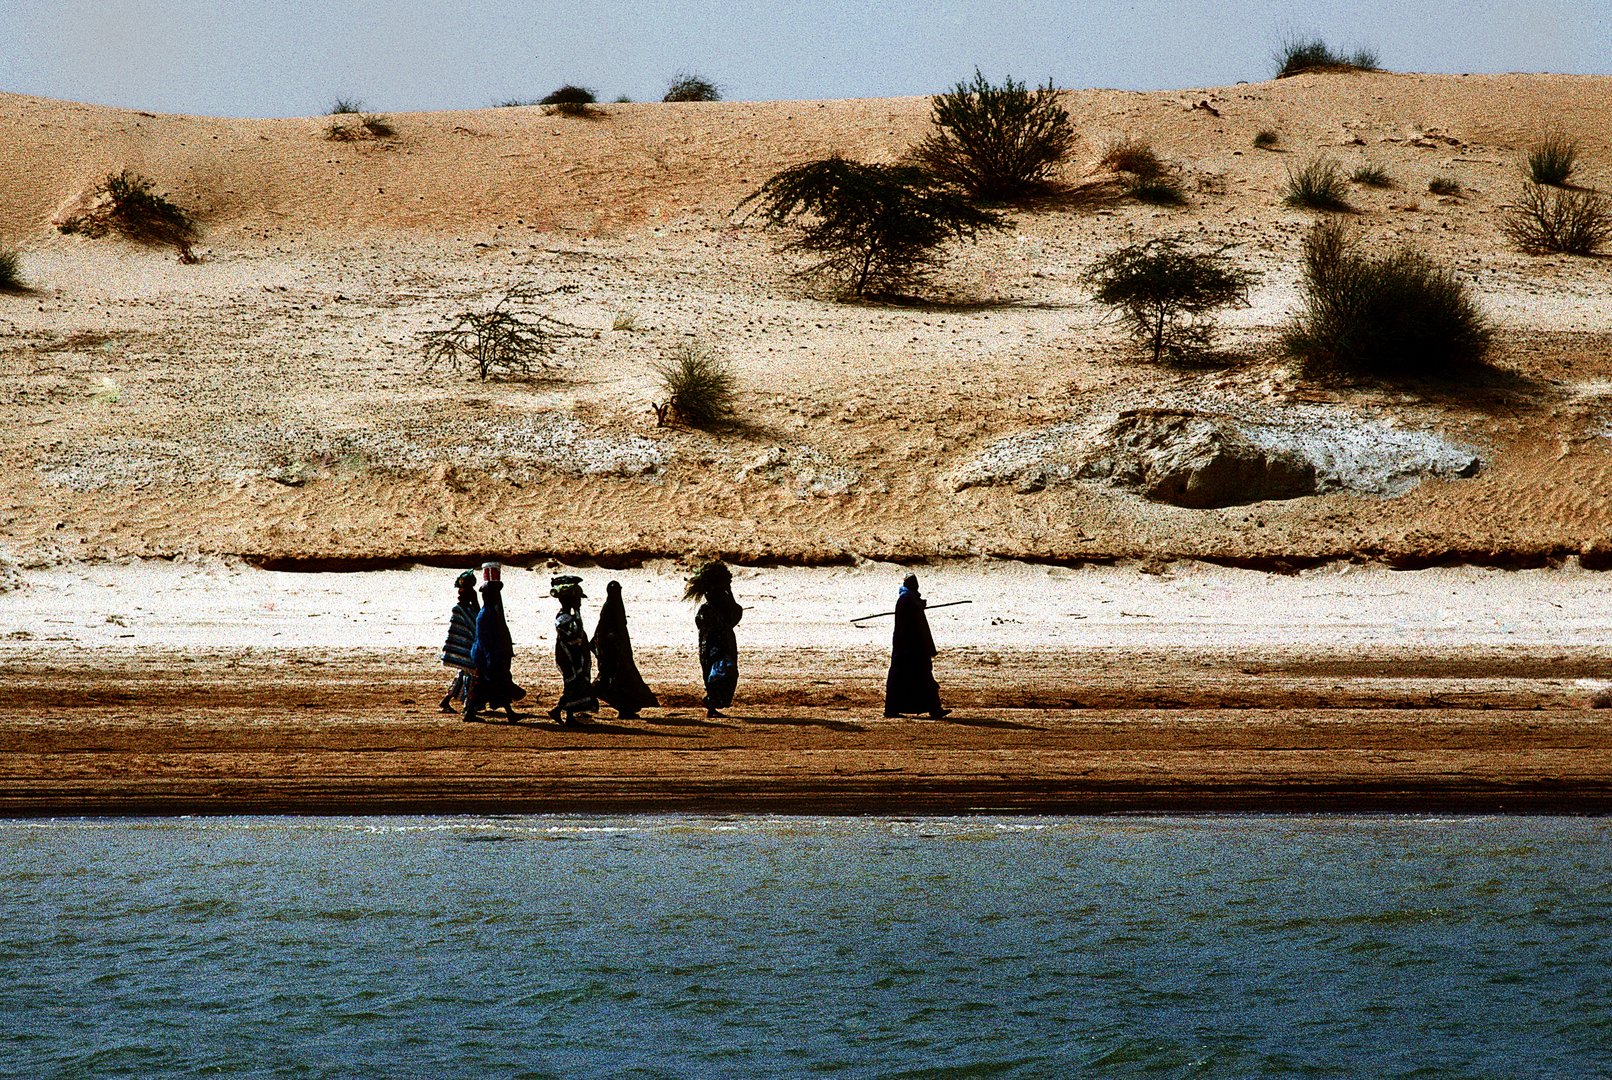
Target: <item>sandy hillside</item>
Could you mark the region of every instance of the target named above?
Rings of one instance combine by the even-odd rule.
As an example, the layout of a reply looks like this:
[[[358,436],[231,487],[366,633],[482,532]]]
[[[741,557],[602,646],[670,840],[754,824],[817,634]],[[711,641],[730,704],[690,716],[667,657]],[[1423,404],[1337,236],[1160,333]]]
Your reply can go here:
[[[1467,559],[1511,566],[1584,553],[1587,566],[1612,559],[1612,260],[1526,257],[1505,245],[1497,220],[1518,186],[1521,148],[1553,126],[1582,141],[1584,183],[1612,188],[1612,78],[1533,76],[1329,75],[1171,93],[1073,92],[1065,99],[1082,137],[1068,181],[1101,179],[1095,162],[1108,139],[1142,135],[1184,171],[1191,205],[1170,211],[1130,204],[1015,212],[1013,230],[960,250],[936,285],[937,305],[901,307],[829,304],[790,279],[764,232],[735,223],[734,204],[779,167],[832,152],[891,161],[925,131],[925,99],[607,106],[601,120],[560,119],[533,107],[392,116],[396,139],[340,143],[323,138],[324,117],[267,121],[165,116],[0,95],[0,244],[20,247],[31,292],[0,295],[0,559],[24,566],[125,555],[238,554],[277,565],[548,554],[622,561],[703,550],[761,562],[988,555],[1051,560],[1199,556],[1257,565],[1359,555],[1403,563]],[[1498,364],[1514,378],[1475,393],[1433,395],[1307,387],[1284,366],[1275,341],[1294,308],[1299,243],[1312,216],[1279,205],[1287,169],[1318,155],[1383,165],[1398,187],[1354,190],[1355,223],[1373,248],[1412,244],[1467,274],[1499,328]],[[1219,510],[1173,508],[1071,473],[1070,464],[1122,410],[1158,404],[1225,412],[1328,463],[1323,494]],[[1228,314],[1223,343],[1244,358],[1230,369],[1183,372],[1140,364],[1078,280],[1095,255],[1141,237],[1175,233],[1238,246],[1238,257],[1264,274],[1248,308]],[[585,329],[540,381],[486,384],[420,363],[419,333],[521,281],[577,290],[554,298],[552,312]],[[180,266],[171,253],[56,234],[51,216],[110,170],[142,171],[204,223],[199,265]],[[735,363],[743,428],[716,436],[654,426],[654,363],[686,340],[704,341]],[[1453,176],[1462,195],[1431,196],[1428,181]],[[1278,152],[1253,150],[1254,133],[1277,130]]]

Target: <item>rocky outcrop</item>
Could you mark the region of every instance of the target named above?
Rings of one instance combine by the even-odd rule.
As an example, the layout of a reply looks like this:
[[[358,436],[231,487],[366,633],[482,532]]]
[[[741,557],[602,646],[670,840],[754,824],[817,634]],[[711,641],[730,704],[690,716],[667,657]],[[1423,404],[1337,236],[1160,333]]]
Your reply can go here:
[[[1311,461],[1291,451],[1258,445],[1242,433],[1234,419],[1227,415],[1165,409],[1125,410],[1097,443],[1096,451],[1077,472],[1081,479],[1103,479],[1134,490],[1151,499],[1183,507],[1212,508],[1309,495],[1318,491],[1317,469]]]

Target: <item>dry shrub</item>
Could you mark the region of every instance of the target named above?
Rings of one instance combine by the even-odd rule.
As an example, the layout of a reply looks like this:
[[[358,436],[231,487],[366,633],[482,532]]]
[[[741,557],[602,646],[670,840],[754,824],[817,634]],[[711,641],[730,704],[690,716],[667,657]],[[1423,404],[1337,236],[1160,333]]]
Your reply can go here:
[[[1351,54],[1336,53],[1323,41],[1317,38],[1307,39],[1294,38],[1284,42],[1277,54],[1277,79],[1309,72],[1335,73],[1380,70],[1376,52],[1362,47]]]
[[[1077,136],[1051,82],[1032,90],[1008,77],[1001,86],[992,86],[977,69],[971,82],[959,82],[952,90],[932,98],[932,130],[913,152],[915,162],[943,181],[955,185],[976,199],[992,201],[1013,200],[1045,190],[1052,170],[1070,154]]]
[[[1526,173],[1534,183],[1554,186],[1566,186],[1570,177],[1575,170],[1580,149],[1579,143],[1562,132],[1554,132],[1547,135],[1538,143],[1529,149],[1526,156]]]
[[[1279,136],[1274,130],[1264,129],[1255,134],[1252,143],[1256,149],[1273,149],[1279,144]]]
[[[116,234],[139,243],[162,246],[171,245],[178,249],[180,262],[189,264],[198,261],[191,248],[199,234],[192,215],[154,190],[154,180],[127,170],[107,175],[90,194],[90,205],[57,224],[60,232],[96,238]]]
[[[1316,158],[1296,171],[1289,170],[1287,188],[1283,198],[1284,205],[1309,209],[1335,212],[1349,209],[1347,201],[1347,183],[1339,165],[1331,159]]]
[[[1530,181],[1526,183],[1517,201],[1509,210],[1502,226],[1507,236],[1522,249],[1529,252],[1592,255],[1612,237],[1612,208],[1605,196],[1596,191],[1555,188]]]
[[[597,100],[595,92],[587,88],[569,84],[557,88],[538,102],[549,112],[571,117],[592,118],[604,115],[602,110],[593,107]]]
[[[1375,258],[1359,252],[1343,221],[1335,219],[1316,224],[1305,241],[1302,292],[1304,307],[1293,327],[1284,336],[1284,345],[1311,376],[1355,378],[1369,376],[1393,380],[1447,377],[1482,363],[1491,343],[1493,331],[1465,285],[1454,273],[1410,249]]]
[[[1392,187],[1394,183],[1391,177],[1384,167],[1378,164],[1369,162],[1355,169],[1350,178],[1355,183],[1370,187],[1385,188]]]
[[[1110,142],[1105,148],[1098,164],[1114,172],[1129,174],[1139,178],[1152,178],[1165,172],[1164,164],[1147,141],[1126,137]]]
[[[719,427],[731,421],[736,381],[729,364],[707,346],[685,342],[674,348],[664,362],[655,367],[666,399],[655,406],[658,421],[664,426],[669,413],[688,426],[703,429]]]
[[[1428,191],[1433,194],[1443,196],[1459,196],[1462,192],[1462,188],[1459,182],[1451,177],[1436,177],[1428,183]]]
[[[21,275],[21,254],[16,249],[0,247],[0,291],[11,292],[25,291],[27,286]]]
[[[711,102],[720,101],[722,97],[720,89],[715,83],[699,75],[687,73],[680,73],[673,78],[662,98],[662,102]]]
[[[422,349],[427,366],[446,361],[455,371],[467,362],[483,382],[491,377],[528,378],[539,368],[551,367],[559,340],[578,335],[578,328],[535,309],[537,302],[555,294],[576,292],[574,285],[544,291],[523,283],[507,289],[494,306],[484,310],[463,310],[450,316],[448,325],[422,334]]]
[[[333,114],[334,119],[326,126],[325,137],[330,140],[347,142],[365,140],[380,140],[395,137],[396,131],[389,118],[383,114],[363,112],[349,113]]]

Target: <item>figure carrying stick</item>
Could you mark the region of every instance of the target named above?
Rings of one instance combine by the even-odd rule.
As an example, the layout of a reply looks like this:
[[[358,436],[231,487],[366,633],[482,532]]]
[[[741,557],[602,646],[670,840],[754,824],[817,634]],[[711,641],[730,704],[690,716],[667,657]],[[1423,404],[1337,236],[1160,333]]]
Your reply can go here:
[[[937,652],[926,616],[927,602],[921,597],[917,576],[910,574],[905,577],[895,606],[891,661],[886,686],[885,717],[894,718],[903,714],[926,713],[935,720],[945,717],[951,711],[941,706],[938,685],[932,674],[932,661]]]

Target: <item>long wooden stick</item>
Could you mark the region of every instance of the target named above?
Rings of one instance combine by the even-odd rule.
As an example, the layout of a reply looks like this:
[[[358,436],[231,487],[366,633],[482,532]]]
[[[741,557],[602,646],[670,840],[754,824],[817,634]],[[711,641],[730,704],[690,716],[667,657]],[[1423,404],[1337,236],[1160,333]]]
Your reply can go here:
[[[927,605],[926,610],[930,611],[948,607],[972,603],[972,600],[961,600],[939,604]],[[855,624],[876,618],[891,616],[897,612],[890,611],[852,619],[850,623]]]

